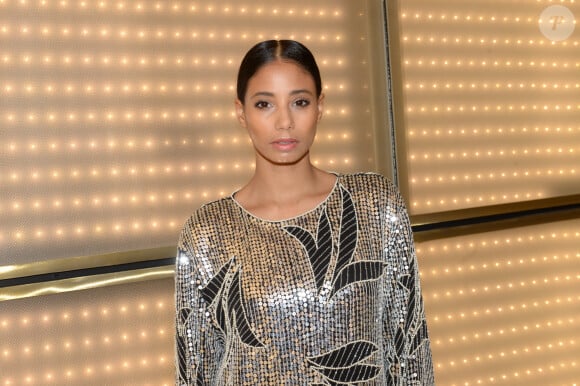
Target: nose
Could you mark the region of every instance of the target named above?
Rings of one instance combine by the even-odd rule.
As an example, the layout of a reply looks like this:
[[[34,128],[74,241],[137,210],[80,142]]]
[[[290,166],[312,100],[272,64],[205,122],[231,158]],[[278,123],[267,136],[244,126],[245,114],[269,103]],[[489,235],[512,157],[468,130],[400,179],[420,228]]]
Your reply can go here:
[[[276,129],[281,130],[288,130],[292,128],[293,126],[293,119],[292,114],[289,107],[285,107],[287,108],[283,108],[279,109],[277,116],[276,125]]]

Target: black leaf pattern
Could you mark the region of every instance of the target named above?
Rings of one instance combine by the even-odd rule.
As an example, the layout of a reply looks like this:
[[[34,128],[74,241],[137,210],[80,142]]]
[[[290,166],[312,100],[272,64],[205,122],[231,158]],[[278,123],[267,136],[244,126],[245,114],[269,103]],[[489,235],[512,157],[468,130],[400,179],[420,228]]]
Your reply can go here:
[[[353,283],[378,279],[382,275],[384,266],[382,262],[376,261],[367,261],[352,263],[358,239],[358,223],[355,209],[351,195],[344,187],[340,186],[342,202],[342,209],[336,262],[332,276],[332,290],[329,297],[334,296],[339,290]],[[319,219],[316,240],[310,232],[298,226],[287,226],[283,228],[285,230],[302,244],[310,260],[314,275],[317,289],[321,290],[330,267],[331,258],[333,250],[332,231],[325,207]]]
[[[213,307],[214,311],[214,317],[219,327],[226,336],[228,332],[228,330],[222,296],[224,282],[228,272],[230,271],[234,259],[233,258],[223,265],[219,272],[210,280],[206,286],[200,289],[200,295],[205,301]]]
[[[243,299],[241,287],[240,271],[232,268],[234,259],[232,257],[209,282],[206,286],[200,289],[201,297],[213,307],[215,320],[226,337],[231,326],[235,328],[242,342],[254,347],[263,347],[263,344],[260,342],[252,331],[243,306]],[[229,274],[231,278],[227,291],[227,300],[225,286]]]
[[[315,274],[316,282],[319,289],[323,286],[325,277],[328,271],[332,254],[332,232],[326,209],[322,211],[319,223],[317,238],[317,249],[312,257],[312,266]]]
[[[190,314],[191,316],[192,309],[190,308],[183,308],[179,310],[179,313],[180,323],[185,324],[189,318]]]
[[[308,358],[308,362],[314,366],[314,369],[324,376],[329,385],[352,383],[367,381],[377,376],[381,370],[379,366],[364,364],[360,363],[367,359],[379,349],[376,345],[367,341],[355,341],[324,354],[314,357]]]
[[[379,366],[371,365],[355,365],[347,368],[335,369],[319,369],[319,371],[331,381],[342,383],[351,383],[368,381],[376,377],[380,373],[381,369]]]
[[[215,307],[215,309],[214,316],[219,326],[223,333],[227,336],[228,332],[228,327],[226,317],[226,311],[224,305],[224,300],[222,295],[221,294],[222,291],[219,292],[220,295],[219,299]]]
[[[308,385],[310,386],[329,386],[327,385],[334,386],[339,386],[339,383],[334,382],[329,380],[328,383],[316,383]]]
[[[409,300],[407,304],[407,309],[410,310],[414,310],[415,308],[415,292],[414,288],[411,288],[410,291]],[[412,321],[413,321],[413,318],[407,317],[406,323],[405,327],[407,331],[410,330]]]
[[[355,209],[351,196],[343,187],[340,188],[343,202],[342,206],[343,208],[341,219],[339,245],[339,249],[335,272],[340,272],[344,266],[351,262],[357,243],[358,227]]]
[[[304,247],[309,257],[314,274],[317,288],[320,290],[323,286],[325,277],[328,271],[332,252],[332,236],[330,224],[327,214],[326,209],[323,209],[319,221],[316,241],[311,233],[301,227],[293,226],[283,227],[288,233],[296,238]]]
[[[373,343],[365,341],[355,341],[325,354],[314,357],[308,358],[309,362],[317,366],[334,368],[345,367],[358,363],[366,359],[379,349]]]
[[[201,369],[198,369],[196,380],[196,386],[203,386],[207,384],[204,379],[204,377],[201,371]]]
[[[234,259],[232,257],[227,263],[223,265],[219,272],[209,281],[207,285],[200,290],[201,296],[204,300],[210,304],[215,300],[218,294],[221,290],[226,276],[230,269]]]
[[[315,252],[317,248],[316,240],[311,233],[300,227],[294,226],[288,226],[283,228],[298,240],[303,246],[307,252],[308,256],[312,256]]]
[[[187,357],[187,353],[188,347],[187,342],[183,336],[184,335],[177,334],[177,340],[176,344],[177,350],[177,355],[179,359],[179,366],[178,370],[181,378],[183,379],[187,379],[187,368],[188,364],[186,359]]]
[[[234,324],[242,342],[250,346],[257,347],[265,347],[257,338],[252,331],[246,316],[243,306],[243,299],[242,295],[239,270],[234,275],[228,296],[228,306],[231,316],[233,326]]]
[[[353,283],[378,279],[383,273],[384,269],[386,266],[382,261],[361,261],[359,262],[355,262],[348,265],[337,274],[333,283],[333,288],[330,297],[343,288]]]

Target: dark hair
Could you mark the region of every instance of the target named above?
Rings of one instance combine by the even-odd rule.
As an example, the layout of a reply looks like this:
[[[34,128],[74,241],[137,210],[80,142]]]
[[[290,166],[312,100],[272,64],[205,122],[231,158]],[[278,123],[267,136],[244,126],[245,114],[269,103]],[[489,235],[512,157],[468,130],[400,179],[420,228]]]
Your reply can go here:
[[[242,61],[239,68],[237,80],[237,97],[243,104],[249,79],[264,65],[277,60],[282,60],[291,61],[299,65],[310,74],[313,78],[315,85],[317,97],[321,95],[322,89],[320,73],[314,57],[309,49],[299,42],[292,40],[268,40],[256,44],[247,52]]]

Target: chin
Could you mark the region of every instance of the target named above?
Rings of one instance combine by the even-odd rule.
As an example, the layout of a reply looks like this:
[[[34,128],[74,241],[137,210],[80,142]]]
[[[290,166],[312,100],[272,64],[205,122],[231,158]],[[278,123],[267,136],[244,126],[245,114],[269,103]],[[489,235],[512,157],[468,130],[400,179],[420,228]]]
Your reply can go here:
[[[274,165],[283,166],[292,166],[298,164],[302,162],[308,158],[309,152],[299,155],[295,154],[288,154],[284,157],[276,156],[278,157],[268,157],[263,155],[265,154],[260,154],[261,158],[262,158],[269,163]]]
[[[276,162],[275,160],[274,162],[275,164],[280,165],[286,165],[290,166],[298,164],[302,162],[306,159],[307,159],[308,153],[305,154],[299,157],[286,158],[280,159]]]
[[[300,158],[299,160],[289,159],[285,159],[283,160],[275,160],[269,161],[273,164],[279,166],[290,166],[298,164],[300,162]]]

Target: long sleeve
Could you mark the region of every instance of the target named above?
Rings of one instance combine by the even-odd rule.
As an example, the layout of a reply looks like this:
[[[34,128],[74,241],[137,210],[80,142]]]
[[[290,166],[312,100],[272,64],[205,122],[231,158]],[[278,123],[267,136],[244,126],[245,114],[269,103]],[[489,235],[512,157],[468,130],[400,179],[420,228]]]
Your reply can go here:
[[[202,206],[185,225],[180,237],[176,265],[176,378],[178,386],[209,385],[307,385],[364,384],[370,386],[433,385],[433,369],[409,220],[402,200],[395,187],[382,176],[363,173],[339,176],[334,188],[325,201],[312,210],[284,221],[266,221],[250,214],[230,196]]]
[[[196,364],[194,361],[194,341],[191,329],[194,323],[191,318],[192,306],[194,299],[191,278],[191,265],[189,259],[185,253],[179,249],[176,258],[175,277],[176,327],[176,333],[175,337],[176,341],[176,385],[181,386],[193,385],[193,374]]]
[[[388,197],[394,197],[393,201],[387,205],[385,223],[385,240],[389,263],[388,272],[388,279],[391,284],[391,292],[387,299],[384,327],[384,334],[388,351],[388,369],[390,380],[389,384],[398,385],[418,385],[423,386],[434,385],[434,376],[430,344],[421,291],[417,262],[410,223],[403,199],[396,189],[391,184]]]
[[[176,326],[175,344],[176,364],[176,386],[206,385],[208,380],[214,379],[220,362],[222,342],[213,325],[209,316],[209,306],[201,296],[200,289],[204,282],[202,265],[199,258],[203,252],[194,242],[193,228],[188,222],[183,231],[178,246],[175,271],[175,292]]]

